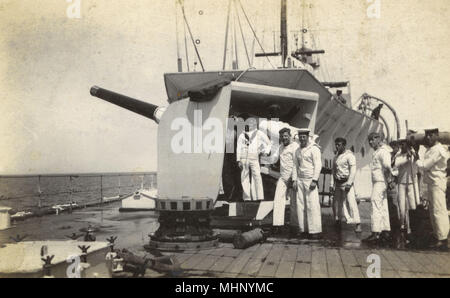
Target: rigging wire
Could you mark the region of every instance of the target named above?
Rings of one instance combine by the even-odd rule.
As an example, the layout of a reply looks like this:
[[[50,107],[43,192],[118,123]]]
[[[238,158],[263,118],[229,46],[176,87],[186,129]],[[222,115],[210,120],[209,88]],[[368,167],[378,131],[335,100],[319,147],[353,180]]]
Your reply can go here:
[[[180,55],[179,38],[179,24],[178,18],[179,20],[178,13],[178,2],[175,2],[175,16],[176,34],[176,44],[177,54],[177,58],[180,59]]]
[[[231,69],[234,69],[234,49],[235,47],[234,42],[235,42],[233,34],[232,35],[233,27],[234,23],[232,22],[231,21],[230,36],[230,47],[231,65]],[[231,11],[231,16],[233,19],[233,14]]]
[[[240,19],[236,4],[235,6],[234,4],[235,11],[235,15],[236,14],[240,30],[242,38],[243,43],[245,50],[248,63],[249,68],[250,67],[252,66],[250,60],[249,55],[246,44],[244,36],[243,30]]]
[[[188,73],[190,70],[189,61],[189,57],[187,41],[186,26],[183,22],[184,32],[184,40],[185,50],[186,62]]]
[[[264,25],[262,33],[262,36],[261,41],[263,45],[264,43],[266,30],[264,29],[266,29],[265,25]],[[262,62],[260,64],[262,69],[264,66],[265,65],[263,60],[259,60]],[[254,39],[256,40],[256,38],[254,35]]]
[[[254,56],[254,52],[255,46],[254,48],[255,42],[255,37],[253,37],[252,45],[251,50],[251,60],[250,65],[253,66]]]
[[[246,13],[240,0],[238,0],[239,3],[243,13],[252,32],[261,49],[264,55],[265,54],[266,54],[264,49],[256,35],[255,31],[252,26],[250,21]],[[273,65],[268,57],[269,56],[265,56],[271,66],[275,69],[274,65]]]
[[[196,44],[193,37],[191,30],[186,17],[184,6],[184,4],[182,4],[181,0],[178,0],[178,1],[180,4],[182,11],[183,16],[189,33],[195,50],[203,72],[205,71],[200,55]]]
[[[229,0],[228,8],[227,13],[227,19],[225,33],[224,51],[223,62],[223,70],[225,70],[226,63],[227,45],[228,39],[229,23],[231,7],[231,1],[233,0]]]
[[[235,55],[236,69],[239,69],[238,52],[238,41],[236,35],[236,16],[234,13],[233,18],[233,37],[235,50],[234,53]]]

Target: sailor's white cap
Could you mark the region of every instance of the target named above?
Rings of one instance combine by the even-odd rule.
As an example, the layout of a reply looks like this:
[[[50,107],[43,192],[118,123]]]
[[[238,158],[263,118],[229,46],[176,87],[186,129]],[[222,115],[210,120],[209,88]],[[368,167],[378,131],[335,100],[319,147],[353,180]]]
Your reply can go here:
[[[308,128],[301,128],[297,130],[297,134],[308,134],[310,133],[310,129]]]

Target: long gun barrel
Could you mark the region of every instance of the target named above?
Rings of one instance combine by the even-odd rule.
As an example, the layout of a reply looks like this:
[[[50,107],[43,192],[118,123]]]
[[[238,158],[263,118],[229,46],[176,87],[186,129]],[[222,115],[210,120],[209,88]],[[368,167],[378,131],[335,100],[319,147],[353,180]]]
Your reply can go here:
[[[420,130],[417,132],[408,134],[407,137],[407,139],[415,143],[421,144],[425,144],[425,134],[424,130]],[[438,141],[444,145],[450,145],[450,132],[446,132],[440,131],[439,134]]]
[[[145,102],[105,89],[101,88],[97,86],[93,86],[90,90],[90,94],[101,99],[114,104],[131,111],[153,120],[158,123],[164,109],[152,104]]]

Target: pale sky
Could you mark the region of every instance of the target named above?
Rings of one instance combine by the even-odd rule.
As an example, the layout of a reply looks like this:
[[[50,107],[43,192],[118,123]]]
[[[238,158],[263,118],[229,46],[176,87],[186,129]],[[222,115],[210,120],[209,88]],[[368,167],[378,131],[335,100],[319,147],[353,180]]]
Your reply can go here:
[[[90,96],[89,89],[93,84],[159,105],[165,105],[167,99],[162,74],[177,71],[175,1],[161,0],[81,0],[81,19],[70,19],[65,12],[70,4],[64,0],[0,0],[0,138],[0,174],[148,171],[156,170],[156,139],[157,125],[150,120]],[[381,18],[369,18],[366,12],[370,2],[359,0],[316,0],[308,22],[319,46],[327,51],[321,58],[323,67],[318,75],[331,80],[350,80],[353,100],[365,92],[386,100],[396,109],[402,123],[407,119],[410,127],[437,126],[443,130],[450,131],[450,123],[448,119],[450,86],[450,47],[449,36],[450,2],[446,0],[380,0]],[[222,66],[227,0],[185,0],[187,16],[195,39],[200,39],[199,49],[206,70],[218,70]],[[279,30],[279,0],[241,0],[244,7],[267,51],[273,51],[273,30]],[[288,31],[299,30],[302,15],[299,1],[288,0]],[[240,68],[247,68],[245,52],[237,29]],[[242,14],[240,16],[249,50],[253,39]],[[254,58],[256,67],[271,68],[262,58]],[[180,17],[180,51],[184,56],[183,29]],[[189,56],[192,71],[195,52],[189,44]],[[291,49],[294,50],[293,38],[289,38]],[[273,64],[278,64],[280,58],[272,58]]]

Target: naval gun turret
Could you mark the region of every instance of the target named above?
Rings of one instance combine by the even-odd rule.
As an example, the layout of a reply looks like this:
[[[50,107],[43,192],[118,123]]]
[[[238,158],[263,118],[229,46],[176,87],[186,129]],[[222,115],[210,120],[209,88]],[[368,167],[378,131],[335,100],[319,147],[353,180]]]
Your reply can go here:
[[[158,175],[161,175],[162,179],[158,176],[158,185],[161,184],[162,190],[156,199],[156,209],[159,213],[158,221],[160,225],[157,231],[152,235],[148,246],[145,246],[150,249],[157,249],[170,251],[203,249],[213,247],[218,244],[218,235],[215,235],[209,225],[209,215],[213,208],[215,199],[210,196],[205,197],[193,196],[189,193],[178,196],[165,192],[164,189],[177,189],[176,183],[171,180],[176,179],[176,172],[183,171],[183,169],[177,171],[176,163],[160,152],[167,152],[171,151],[163,136],[170,130],[164,123],[158,129],[158,171]],[[161,107],[120,94],[94,85],[90,90],[91,95],[116,105],[153,120],[159,125],[162,116],[167,108]],[[186,158],[185,163],[189,163],[189,158]],[[165,122],[171,122],[170,119]]]
[[[218,244],[218,239],[211,227],[211,216],[217,202],[223,178],[223,170],[227,164],[236,162],[236,158],[229,158],[233,153],[233,146],[228,146],[228,132],[233,131],[233,126],[241,122],[232,122],[234,115],[248,114],[255,119],[270,119],[268,107],[276,103],[281,109],[280,119],[295,128],[308,128],[313,132],[320,93],[278,86],[265,85],[252,83],[221,80],[217,82],[216,76],[222,77],[221,73],[208,73],[205,78],[198,78],[196,73],[188,73],[180,77],[181,81],[169,74],[166,78],[166,86],[170,104],[165,108],[160,107],[104,89],[95,86],[90,89],[92,95],[158,122],[157,154],[158,180],[158,196],[156,200],[156,209],[159,213],[159,228],[151,238],[148,248],[156,248],[162,250],[182,250],[211,248]],[[271,202],[260,203],[255,201],[258,206],[257,211],[254,215],[256,220],[265,216],[271,211]],[[178,86],[179,82],[190,84],[186,87]],[[236,216],[240,214],[233,214],[231,206],[228,216]],[[175,100],[172,93],[176,88]],[[258,76],[264,74],[257,71]],[[232,195],[234,188],[230,187]],[[237,173],[238,180],[241,175]],[[269,200],[274,196],[270,194]]]

